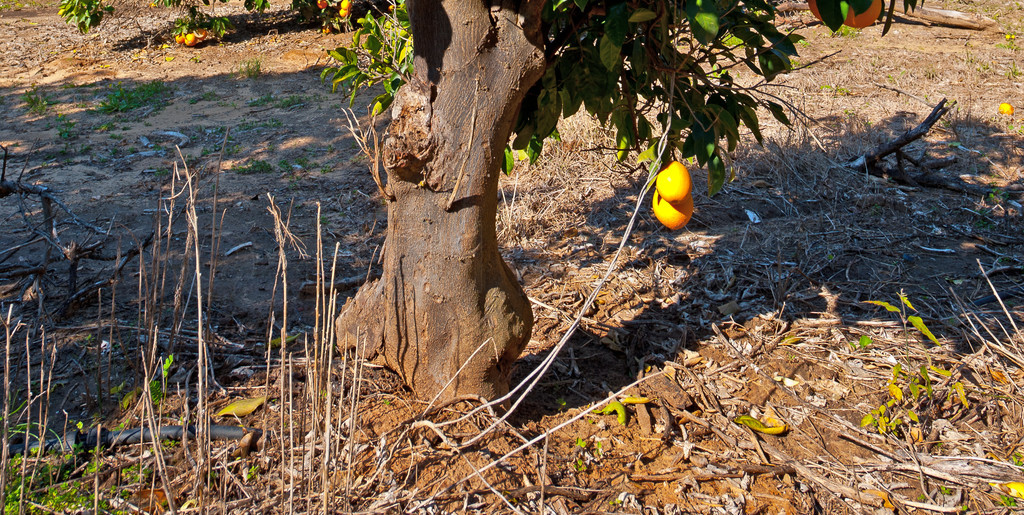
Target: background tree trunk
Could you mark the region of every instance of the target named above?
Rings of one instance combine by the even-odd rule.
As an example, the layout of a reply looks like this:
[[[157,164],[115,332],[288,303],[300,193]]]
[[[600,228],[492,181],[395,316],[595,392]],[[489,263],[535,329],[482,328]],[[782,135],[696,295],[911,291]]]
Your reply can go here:
[[[489,6],[481,1],[451,0],[436,2],[410,0],[408,5],[415,44],[415,75],[397,94],[382,158],[387,171],[388,223],[381,279],[364,286],[344,307],[338,321],[339,342],[345,348],[356,347],[363,357],[381,352],[385,364],[399,373],[418,397],[426,399],[472,393],[494,398],[507,392],[511,365],[526,345],[533,325],[529,300],[498,252],[496,233],[497,191],[501,160],[524,95],[544,72],[543,44],[540,38],[539,1]]]

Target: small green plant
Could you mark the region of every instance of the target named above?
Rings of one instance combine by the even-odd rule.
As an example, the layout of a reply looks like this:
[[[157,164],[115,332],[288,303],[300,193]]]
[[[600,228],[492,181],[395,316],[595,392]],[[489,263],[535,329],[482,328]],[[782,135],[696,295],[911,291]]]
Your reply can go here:
[[[218,99],[217,93],[213,91],[207,91],[202,94],[189,100],[189,103],[193,105],[201,101],[213,101]]]
[[[573,463],[574,469],[578,472],[584,472],[588,469],[582,457],[578,457]]]
[[[273,173],[273,166],[262,160],[252,160],[245,165],[236,167],[232,170],[236,173],[243,175]]]
[[[1016,34],[1012,33],[1008,33],[1004,35],[1005,42],[996,44],[996,48],[1002,48],[1012,50],[1017,50],[1016,41]]]
[[[833,33],[833,37],[850,38],[854,38],[861,34],[861,30],[844,25],[837,30]]]
[[[145,106],[158,107],[171,91],[170,87],[160,81],[147,82],[133,87],[126,87],[119,81],[100,103],[97,110],[103,113],[110,114],[126,112]]]
[[[306,97],[299,95],[291,95],[283,99],[278,100],[275,104],[275,107],[286,109],[300,105],[306,104]]]
[[[262,64],[260,58],[251,58],[244,61],[239,65],[238,76],[250,79],[256,79],[262,74]]]
[[[258,464],[254,464],[247,469],[245,473],[245,481],[251,481],[257,479],[259,476],[260,468]]]
[[[879,306],[884,308],[890,312],[897,313],[900,317],[905,329],[908,322],[916,328],[922,334],[936,345],[941,345],[941,344],[927,326],[920,316],[912,315],[908,316],[903,308],[908,308],[913,311],[916,311],[912,304],[907,296],[902,293],[898,295],[901,302],[901,307],[897,307],[885,301],[880,301],[870,300],[865,302],[867,303]]]
[[[1024,74],[1021,70],[1017,65],[1016,62],[1011,62],[1010,67],[1005,74],[1007,78],[1012,79],[1019,77]]]
[[[853,350],[863,350],[867,348],[871,345],[872,341],[871,337],[866,335],[862,335],[857,342],[850,342],[848,343],[852,351]]]
[[[48,107],[54,103],[52,99],[38,92],[38,87],[34,87],[22,94],[21,98],[26,104],[28,110],[33,113],[43,115],[48,109]]]
[[[70,120],[63,114],[58,114],[57,119],[59,124],[58,127],[58,134],[61,139],[74,139],[76,136],[73,130],[77,122]]]
[[[251,107],[258,107],[266,105],[274,101],[274,96],[269,93],[265,94],[265,95],[249,100],[246,104]]]
[[[1014,507],[1018,506],[1017,501],[1014,497],[1004,494],[1000,494],[1000,504],[1006,507]]]

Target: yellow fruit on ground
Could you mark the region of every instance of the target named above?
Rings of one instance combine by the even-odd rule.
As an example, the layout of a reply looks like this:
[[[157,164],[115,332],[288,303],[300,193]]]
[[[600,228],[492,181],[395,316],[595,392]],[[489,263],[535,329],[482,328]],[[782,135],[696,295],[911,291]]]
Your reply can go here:
[[[1011,104],[1007,103],[1001,103],[998,110],[999,114],[1011,116],[1014,114],[1014,108]]]
[[[851,10],[843,24],[858,29],[866,28],[876,22],[883,9],[882,0],[875,0],[865,13],[857,15]],[[816,0],[808,0],[808,7],[817,19],[822,20],[822,18],[816,4]]]
[[[693,200],[691,195],[687,195],[686,198],[678,202],[669,202],[663,199],[656,190],[653,197],[652,208],[657,219],[664,225],[671,230],[676,230],[686,225],[692,217],[693,211]]]
[[[189,33],[184,36],[184,44],[191,47],[196,45],[198,42],[195,33]]]
[[[174,37],[175,42],[178,44],[183,44],[185,43],[185,39],[184,35],[180,34],[176,34]]]
[[[691,177],[685,165],[677,161],[673,161],[660,171],[656,179],[656,190],[664,200],[671,202],[680,202],[690,195],[692,187]]]

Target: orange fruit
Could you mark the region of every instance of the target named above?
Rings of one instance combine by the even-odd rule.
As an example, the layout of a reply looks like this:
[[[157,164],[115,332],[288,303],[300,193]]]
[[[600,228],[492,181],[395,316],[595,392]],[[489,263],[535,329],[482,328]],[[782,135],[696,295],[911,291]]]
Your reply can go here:
[[[209,34],[207,30],[208,29],[200,28],[194,31],[195,36],[196,34],[197,41],[201,41],[205,40],[208,36]]]
[[[328,4],[329,3],[325,0],[318,0],[317,4],[318,8],[323,9],[327,8]]]
[[[691,178],[685,165],[677,161],[673,161],[661,170],[657,176],[655,185],[657,191],[664,200],[671,202],[680,202],[690,195],[692,187]]]
[[[180,34],[175,34],[174,39],[177,44],[183,44],[185,43],[185,39],[184,35]]]
[[[1000,103],[998,110],[999,114],[1011,116],[1014,114],[1014,108],[1011,104],[1007,103]]]
[[[676,202],[669,202],[663,199],[656,190],[653,197],[652,208],[657,219],[664,225],[671,230],[676,230],[686,225],[691,218],[693,213],[693,202],[692,195],[687,195],[682,201]]]
[[[873,24],[878,18],[882,11],[882,0],[875,0],[865,13],[855,14],[851,8],[845,21],[844,25],[859,29],[865,28]],[[808,6],[812,13],[817,19],[822,20],[822,18],[816,4],[816,0],[808,0]]]
[[[198,42],[195,33],[189,33],[184,36],[184,44],[191,47],[196,45]]]

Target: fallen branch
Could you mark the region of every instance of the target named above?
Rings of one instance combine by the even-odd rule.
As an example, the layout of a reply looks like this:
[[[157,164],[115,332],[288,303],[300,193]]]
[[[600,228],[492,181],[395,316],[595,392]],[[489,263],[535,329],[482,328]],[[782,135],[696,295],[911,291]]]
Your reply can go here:
[[[925,187],[940,188],[973,195],[989,193],[989,188],[967,183],[957,177],[950,177],[933,171],[934,168],[940,168],[951,163],[949,159],[928,161],[911,157],[903,151],[906,146],[921,138],[930,131],[934,124],[956,105],[955,101],[947,104],[947,99],[942,99],[922,122],[893,140],[883,144],[869,154],[862,155],[843,164],[843,166],[855,170],[864,171],[873,176],[891,179],[897,183],[914,187]],[[883,160],[892,155],[896,156],[896,168],[892,169],[883,165]],[[911,174],[904,168],[904,160],[922,170],[919,174]]]
[[[75,224],[89,229],[98,234],[106,234],[106,231],[94,225],[79,219],[70,208],[54,195],[52,191],[44,186],[24,184],[20,182],[16,182],[4,180],[0,180],[0,198],[15,194],[31,194],[39,196],[40,198],[54,203],[67,213]]]
[[[948,112],[956,103],[955,101],[947,105],[947,101],[944,97],[933,109],[923,122],[894,140],[883,145],[870,154],[863,155],[846,163],[846,167],[857,169],[877,167],[880,161],[886,157],[900,150],[907,145],[924,136],[938,120]]]
[[[906,20],[933,25],[972,30],[986,31],[1001,31],[998,22],[985,16],[973,15],[957,11],[918,6],[914,11],[894,15],[897,20]]]

